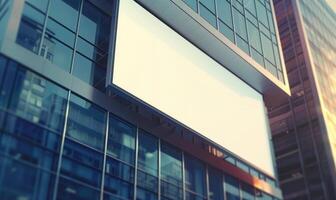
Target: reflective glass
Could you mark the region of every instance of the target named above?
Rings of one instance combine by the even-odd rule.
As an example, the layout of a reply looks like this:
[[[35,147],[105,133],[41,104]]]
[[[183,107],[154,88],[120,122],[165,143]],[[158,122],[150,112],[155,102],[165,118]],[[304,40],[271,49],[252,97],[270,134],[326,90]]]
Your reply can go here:
[[[78,19],[78,12],[80,5],[81,0],[52,0],[51,3],[50,8],[50,12],[49,14],[52,18],[61,23],[68,28],[74,31],[76,30],[77,23]]]
[[[235,42],[234,33],[232,29],[220,20],[219,21],[219,31],[227,37],[230,41],[234,43]]]
[[[261,43],[260,38],[260,34],[258,28],[259,27],[257,27],[252,23],[248,20],[247,21],[247,28],[249,35],[249,37],[250,45],[259,52],[262,53]]]
[[[138,168],[153,176],[157,176],[158,174],[158,140],[154,137],[146,133],[142,132],[139,135],[139,140],[138,161]]]
[[[49,36],[47,37],[52,37],[56,38],[61,41],[68,46],[73,48],[75,39],[75,34],[71,31],[63,26],[61,24],[50,18],[49,17],[47,21],[47,25],[46,34]]]
[[[32,72],[25,70],[21,68],[11,68],[13,75],[15,74],[16,78],[12,85],[4,85],[8,91],[12,91],[11,102],[10,100],[9,109],[17,115],[27,120],[47,127],[59,133],[63,130],[64,119],[67,95],[67,91],[44,79]],[[10,71],[7,71],[9,77],[12,76]],[[20,128],[19,126],[12,128]],[[4,87],[1,90],[3,91]]]
[[[226,1],[228,0],[219,0],[217,1],[218,11],[218,15],[219,19],[223,22],[228,26],[232,28],[232,19],[231,6],[229,2]]]
[[[185,3],[191,8],[195,11],[197,12],[197,0],[184,0]]]
[[[244,0],[244,4],[247,10],[251,13],[256,16],[256,15],[255,0]]]
[[[100,198],[100,191],[94,189],[85,185],[83,185],[62,177],[60,177],[57,195],[57,199],[60,200],[99,200]]]
[[[84,3],[81,17],[80,22],[79,35],[102,50],[106,52],[108,51],[110,29],[105,27],[110,27],[110,17],[104,14],[97,8],[88,1],[84,1]]]
[[[194,192],[199,194],[200,195],[205,196],[205,167],[203,163],[202,163],[198,160],[189,156],[185,156],[185,185],[186,189]]]
[[[106,164],[106,174],[108,174],[110,176],[115,177],[122,180],[132,183],[134,182],[134,167],[132,167],[128,165],[114,159],[109,157],[107,157]]]
[[[238,180],[233,177],[229,176],[225,176],[225,190],[226,199],[229,200],[240,200],[240,195],[239,184]]]
[[[27,165],[22,162],[14,160],[0,156],[0,169],[1,173],[0,180],[0,189],[1,199],[5,200],[20,199],[30,199],[39,200],[52,199],[52,195],[54,187],[55,176],[43,170]]]
[[[136,199],[139,200],[156,200],[158,199],[157,194],[146,190],[140,189],[142,188],[137,188],[137,194]]]
[[[273,64],[275,64],[274,56],[273,52],[273,48],[271,40],[267,37],[265,35],[261,34],[261,36],[262,46],[265,58],[266,58]]]
[[[109,198],[106,199],[119,199],[118,196],[121,199],[132,199],[133,197],[133,191],[134,189],[133,184],[129,183],[117,178],[112,177],[108,175],[106,175],[105,178],[105,182],[104,191],[109,193]]]
[[[217,26],[216,15],[213,13],[206,7],[202,4],[199,4],[200,11],[200,15],[214,27],[216,28]]]
[[[17,43],[33,52],[37,54],[38,53],[41,40],[41,38],[43,26],[45,16],[32,7],[27,4],[25,4],[21,20],[20,26],[18,32],[16,42],[17,40]]]
[[[261,4],[259,0],[254,1],[256,2],[257,13],[259,21],[261,21],[267,28],[268,26],[268,22],[266,8],[263,4]]]
[[[240,185],[242,186],[242,200],[255,200],[255,192],[253,187],[245,184]]]
[[[221,172],[215,169],[211,168],[208,169],[209,183],[209,199],[212,200],[220,200],[224,199],[223,192],[223,176]]]
[[[95,105],[81,98],[76,95],[72,94],[70,99],[69,116],[67,123],[67,128],[66,132],[67,136],[85,144],[90,146],[101,150],[103,148],[105,131],[106,117],[106,113],[102,109]]]
[[[134,165],[135,147],[135,138],[136,128],[114,117],[110,117],[109,122],[109,132],[107,148],[107,153],[110,155],[130,164]]]
[[[245,40],[247,40],[247,34],[246,29],[245,20],[244,16],[238,11],[239,10],[233,9],[233,13],[235,29],[236,33]]]
[[[216,9],[215,2],[214,0],[200,0],[198,1],[202,4],[209,10],[213,13],[216,13]]]
[[[46,12],[47,7],[48,5],[48,1],[50,0],[26,0],[26,2],[27,2],[40,10],[40,11],[45,12]]]

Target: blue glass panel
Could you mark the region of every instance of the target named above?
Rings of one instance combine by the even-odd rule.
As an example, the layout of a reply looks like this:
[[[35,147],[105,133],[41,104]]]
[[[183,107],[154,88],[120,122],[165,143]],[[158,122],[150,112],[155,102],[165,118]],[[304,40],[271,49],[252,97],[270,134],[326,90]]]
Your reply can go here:
[[[216,9],[215,2],[214,0],[200,0],[198,1],[202,4],[209,10],[213,13],[215,14],[216,13]]]
[[[201,4],[199,5],[200,7],[200,15],[214,27],[216,28],[217,26],[216,15],[213,13],[207,8]]]
[[[205,200],[207,199],[203,197],[195,194],[194,193],[186,192],[186,196],[185,199],[188,200]]]
[[[256,13],[255,0],[244,0],[244,4],[247,10],[255,16],[256,16]]]
[[[115,199],[111,196],[119,197],[125,199],[132,199],[133,197],[133,192],[134,188],[132,183],[127,182],[117,178],[107,175],[105,176],[104,191],[109,193],[110,194],[108,199]]]
[[[196,12],[197,12],[197,0],[184,0],[185,3]]]
[[[142,132],[139,135],[139,144],[138,161],[138,165],[139,169],[144,170],[145,172],[154,176],[157,176],[158,170],[157,172],[158,166],[158,140],[154,137],[146,133]]]
[[[225,0],[218,0],[217,4],[218,8],[218,15],[219,19],[223,22],[228,26],[232,28],[233,28],[232,23],[232,12],[230,3]]]
[[[240,196],[239,183],[236,179],[230,176],[225,176],[225,180],[226,198],[228,200],[240,200]]]
[[[161,146],[161,179],[167,182],[171,183],[180,187],[182,187],[182,169],[181,152],[167,145],[163,144]]]
[[[222,33],[230,40],[234,43],[235,42],[234,33],[232,29],[220,20],[219,21],[219,31]]]
[[[186,189],[194,192],[197,193],[202,196],[205,196],[205,172],[205,168],[204,164],[194,158],[193,158],[189,156],[185,156],[185,185]]]
[[[109,124],[109,133],[108,140],[107,153],[110,155],[130,164],[134,165],[135,147],[135,135],[136,129],[130,125],[121,121],[116,118],[112,117],[110,117]]]
[[[255,200],[255,191],[253,187],[245,184],[242,184],[242,200]]]
[[[59,200],[99,200],[100,198],[100,193],[99,191],[92,188],[69,180],[65,178],[60,177],[58,189],[57,198]]]
[[[140,187],[150,191],[157,192],[158,190],[158,178],[155,176],[149,174],[145,172],[138,170],[137,175],[137,183],[138,187]]]
[[[107,52],[108,50],[110,34],[110,29],[105,27],[110,27],[111,22],[110,21],[110,17],[104,14],[97,8],[88,1],[84,1],[84,3],[81,17],[80,22],[79,35],[91,43],[99,48],[103,51]]]
[[[45,12],[46,12],[48,3],[49,0],[26,0],[26,2],[27,2],[40,10],[40,11]]]
[[[104,144],[105,133],[106,113],[102,109],[95,105],[81,98],[76,95],[72,94],[70,99],[69,116],[67,126],[67,130],[66,132],[67,136],[72,138],[78,141],[98,149],[102,149]]]
[[[74,31],[76,30],[77,23],[78,19],[78,12],[80,5],[81,0],[52,0],[50,6],[50,11],[49,15],[54,19],[61,23],[65,26]]]
[[[209,181],[209,199],[212,200],[220,200],[224,199],[223,192],[223,176],[221,172],[211,168],[210,167],[208,171]]]
[[[134,168],[114,159],[107,157],[106,164],[106,173],[109,175],[128,182],[133,182],[134,180]]]
[[[13,91],[12,89],[15,82],[16,72],[17,68],[17,64],[13,62],[9,62],[8,66],[5,66],[6,70],[4,76],[2,84],[0,88],[0,108],[7,108],[8,106],[11,94]]]
[[[54,187],[54,183],[55,179],[54,175],[47,172],[43,170],[24,164],[21,162],[0,156],[0,169],[1,173],[0,180],[0,189],[1,199],[8,200],[17,199],[28,199],[41,200],[52,199],[52,195]]]
[[[165,181],[161,181],[161,197],[163,197],[167,199],[176,200],[182,200],[183,198],[183,192],[181,187],[177,187],[176,185],[172,184],[169,183]]]
[[[17,40],[16,38],[17,43],[33,52],[37,54],[38,53],[41,40],[42,30],[45,16],[32,7],[27,4],[25,4],[21,21],[17,36]]]
[[[245,40],[247,40],[247,34],[245,22],[245,18],[238,10],[234,9],[233,8],[233,13],[235,29],[236,33]]]
[[[54,20],[50,18],[49,17],[47,21],[47,25],[46,34],[49,36],[46,38],[53,37],[59,40],[70,47],[73,47],[74,45],[75,38],[75,34],[60,24]],[[50,46],[46,43],[50,49],[52,46],[52,45]]]
[[[151,193],[153,192],[148,191],[138,188],[137,189],[137,194],[136,199],[139,200],[157,200],[158,198],[156,193]]]
[[[52,152],[42,148],[34,145],[34,144],[28,142],[5,134],[2,134],[0,138],[0,151],[10,157],[17,159],[35,166],[41,168],[48,170],[56,171],[58,158],[58,155]]]

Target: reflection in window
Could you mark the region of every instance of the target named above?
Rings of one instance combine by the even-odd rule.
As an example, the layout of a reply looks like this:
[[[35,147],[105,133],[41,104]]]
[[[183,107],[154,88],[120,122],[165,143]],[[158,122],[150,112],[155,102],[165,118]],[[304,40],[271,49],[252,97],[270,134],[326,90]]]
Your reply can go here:
[[[142,132],[139,135],[138,159],[137,186],[138,190],[143,192],[137,192],[137,198],[142,199],[140,195],[151,196],[156,196],[158,189],[158,182],[157,178],[158,174],[158,142],[156,138],[146,133]],[[145,192],[145,190],[150,192]]]
[[[101,182],[101,177],[102,163],[103,157],[100,153],[79,144],[66,139],[65,141],[63,154],[62,159],[61,174],[75,179],[84,183],[89,184],[93,186],[98,188]]]
[[[255,198],[255,192],[253,187],[245,184],[243,184],[241,185],[242,189],[241,187],[242,191],[242,200],[254,200]]]
[[[106,113],[102,109],[95,105],[81,98],[76,95],[72,94],[70,99],[69,116],[67,125],[67,129],[66,133],[68,137],[75,139],[75,140],[90,146],[97,149],[102,150],[104,142],[105,129],[106,117]]]
[[[24,6],[24,8],[20,25],[18,32],[17,39],[16,38],[17,43],[33,52],[37,54],[38,53],[41,40],[43,26],[45,15],[40,12],[28,4],[26,3]]]
[[[80,5],[81,0],[52,0],[50,4],[50,11],[49,16],[53,18],[55,20],[59,22],[64,26],[73,31],[77,30],[76,29],[78,18],[78,12]]]
[[[231,176],[225,176],[225,190],[226,199],[229,200],[240,200],[240,195],[239,184],[238,180]]]
[[[182,199],[182,169],[181,152],[180,152],[173,148],[167,145],[163,144],[161,146],[161,180],[161,196],[165,198],[175,200]]]
[[[210,167],[208,172],[209,180],[209,199],[212,200],[220,200],[224,199],[223,192],[223,176],[221,172],[215,169],[211,168]]]
[[[189,156],[185,156],[185,184],[187,199],[200,198],[200,199],[204,198],[206,194],[205,185],[205,167],[203,163],[202,163],[198,160]]]
[[[60,177],[59,181],[57,197],[57,200],[72,200],[76,199],[85,200],[98,200],[100,197],[100,191],[97,189],[92,189],[94,188],[88,186],[68,179],[63,177]]]
[[[110,117],[109,122],[109,132],[107,148],[107,153],[112,156],[125,162],[129,164],[134,165],[135,147],[135,137],[136,129],[130,125],[114,117]]]

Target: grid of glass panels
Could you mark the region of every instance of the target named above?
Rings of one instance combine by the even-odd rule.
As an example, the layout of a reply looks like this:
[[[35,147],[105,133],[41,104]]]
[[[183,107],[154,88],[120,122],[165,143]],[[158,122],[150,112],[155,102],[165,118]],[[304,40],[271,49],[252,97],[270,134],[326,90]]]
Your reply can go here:
[[[271,0],[183,0],[188,6],[196,12],[210,24],[230,40],[237,46],[281,81],[284,82],[282,67],[281,65],[276,34],[271,5]]]
[[[111,21],[111,15],[104,12],[88,0],[26,0],[16,41],[17,43],[66,71],[71,73],[80,79],[98,89],[103,91],[105,87],[106,68],[108,57],[110,33]],[[111,0],[111,4],[116,2]]]
[[[85,99],[26,69],[22,66],[0,55],[0,194],[2,199],[73,199],[92,200],[96,199],[131,200],[152,200],[156,199],[169,200],[207,199],[212,200],[223,199],[224,195],[231,199],[271,199],[273,198],[253,188],[222,172],[162,141],[158,138],[119,118]]]

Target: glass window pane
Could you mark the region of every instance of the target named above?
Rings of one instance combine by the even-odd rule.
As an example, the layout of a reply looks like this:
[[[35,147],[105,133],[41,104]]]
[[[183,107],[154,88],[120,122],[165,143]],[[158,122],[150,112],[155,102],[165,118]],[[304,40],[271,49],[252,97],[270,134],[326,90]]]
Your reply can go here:
[[[225,188],[226,192],[225,192],[227,200],[240,200],[240,196],[239,183],[236,179],[230,176],[225,176]]]
[[[83,9],[80,21],[80,24],[79,35],[92,44],[96,46],[102,50],[106,52],[108,51],[109,40],[110,36],[110,29],[105,27],[110,27],[110,17],[104,14],[97,8],[93,5],[87,1],[84,1]]]
[[[219,19],[225,23],[227,25],[232,28],[232,19],[231,6],[229,2],[226,1],[228,0],[219,0],[217,1],[218,11],[218,15]]]
[[[267,37],[265,35],[261,34],[262,47],[263,49],[264,55],[271,63],[275,64],[274,56],[273,52],[273,48],[271,40]]]
[[[219,21],[219,31],[223,34],[230,40],[234,43],[235,42],[234,33],[232,29],[220,20]]]
[[[37,54],[38,53],[41,40],[42,30],[43,25],[45,16],[39,12],[37,10],[26,4],[25,4],[21,21],[16,40],[17,43],[33,52]]]
[[[244,4],[246,8],[249,12],[255,16],[256,16],[256,15],[255,0],[244,0]]]
[[[77,30],[76,29],[78,18],[78,12],[80,5],[81,0],[53,0],[51,1],[50,10],[50,16],[65,26],[73,31]]]
[[[132,199],[133,197],[133,191],[134,189],[133,184],[123,181],[117,178],[113,178],[113,177],[107,175],[106,177],[105,175],[105,182],[104,191],[109,193],[110,194],[108,198],[103,198],[106,199],[112,199],[114,200],[119,199],[118,196],[121,199]]]
[[[236,33],[245,40],[247,40],[247,35],[245,22],[245,18],[238,10],[234,9],[233,10],[234,21],[235,29]]]
[[[182,187],[182,171],[181,152],[167,145],[163,144],[161,146],[161,178],[166,181],[170,183],[172,183],[178,186]]]
[[[139,135],[139,140],[138,161],[138,165],[139,169],[144,170],[145,172],[154,176],[157,176],[158,172],[158,140],[154,137],[146,133],[142,132]]]
[[[39,9],[40,11],[45,12],[46,12],[47,7],[48,3],[49,0],[26,0],[26,2],[27,2]]]
[[[186,189],[194,192],[197,193],[202,196],[205,196],[205,167],[203,163],[196,159],[188,156],[185,156],[185,185]]]
[[[242,184],[242,200],[255,200],[255,192],[253,187],[245,184]]]
[[[217,12],[215,12],[216,10],[215,5],[215,1],[213,0],[200,0],[198,1],[202,4],[209,10],[213,13],[215,14]]]
[[[149,191],[144,190],[140,188],[137,188],[137,192],[136,195],[137,193],[136,199],[139,200],[156,200],[158,199],[157,194]]]
[[[197,12],[197,0],[184,0],[185,3],[196,12]]]
[[[47,21],[47,25],[46,34],[50,35],[48,36],[50,37],[54,37],[71,47],[73,48],[75,39],[75,34],[71,31],[60,24],[54,20],[50,18],[49,17]]]
[[[258,52],[262,53],[260,37],[260,34],[258,28],[248,20],[247,21],[247,29],[249,33],[249,38],[251,46],[255,48]]]
[[[48,34],[46,34],[44,39],[43,41],[43,45],[41,51],[41,55],[54,64],[66,71],[69,72],[70,70],[72,59],[73,53],[73,49],[63,43],[57,39],[53,37],[52,37]]]
[[[224,199],[223,192],[223,184],[222,186],[223,180],[223,176],[221,172],[215,169],[211,168],[208,169],[209,183],[209,199],[212,200],[220,200]]]
[[[211,11],[201,4],[199,5],[200,7],[200,15],[214,27],[216,28],[217,27],[216,16],[215,14],[211,12]]]
[[[109,131],[107,151],[108,154],[123,161],[132,165],[134,165],[135,147],[135,138],[136,128],[114,117],[110,117],[109,122]]]
[[[13,91],[12,98],[9,108],[12,111],[17,115],[29,121],[43,125],[56,131],[59,133],[63,130],[64,118],[67,95],[67,91],[46,80],[35,74],[27,70],[19,69],[16,73],[16,79],[15,84],[11,90]]]
[[[102,109],[91,103],[81,98],[76,95],[72,94],[70,100],[69,114],[69,118],[67,124],[67,130],[66,132],[67,136],[90,146],[101,150],[103,148],[105,131],[106,113]]]
[[[72,200],[76,199],[85,200],[98,200],[100,197],[100,191],[84,185],[68,180],[70,179],[60,177],[59,183],[57,196],[57,200]]]
[[[268,26],[268,22],[266,8],[263,4],[259,3],[261,2],[257,0],[256,3],[257,13],[259,21],[261,21],[267,28]]]
[[[0,170],[2,173],[0,180],[0,187],[1,199],[52,199],[53,192],[55,179],[54,175],[50,174],[43,170],[22,163],[5,157],[0,157]]]
[[[237,46],[241,49],[246,53],[249,54],[249,47],[247,42],[238,35],[236,35],[236,42]]]

